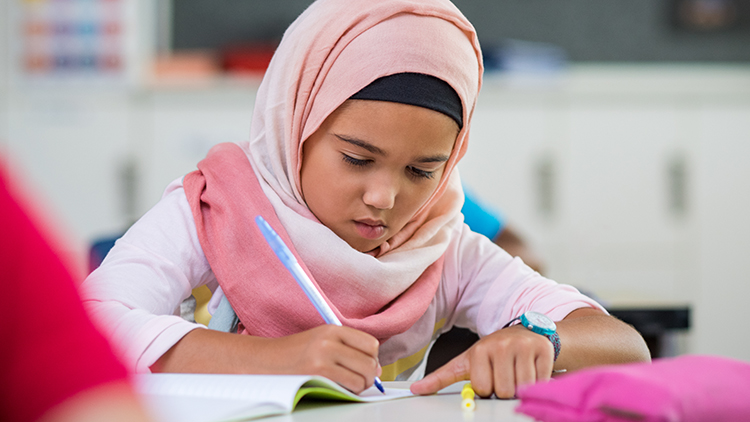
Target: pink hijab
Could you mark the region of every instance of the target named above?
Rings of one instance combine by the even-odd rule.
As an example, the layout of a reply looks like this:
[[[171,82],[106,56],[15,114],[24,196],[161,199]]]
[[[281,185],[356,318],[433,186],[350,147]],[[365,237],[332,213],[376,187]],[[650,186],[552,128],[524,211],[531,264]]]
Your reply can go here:
[[[451,2],[440,0],[316,0],[288,29],[273,58],[258,91],[249,142],[240,146],[245,156],[240,158],[239,147],[223,146],[215,149],[183,183],[195,218],[201,244],[221,287],[249,334],[269,336],[288,335],[323,323],[300,289],[268,249],[253,222],[254,212],[263,215],[288,243],[344,324],[371,333],[382,341],[409,328],[427,310],[442,275],[442,258],[455,228],[462,223],[461,208],[463,195],[455,165],[465,152],[469,125],[481,83],[481,54],[474,29]],[[302,144],[338,106],[355,93],[379,77],[402,72],[425,73],[450,83],[463,102],[464,123],[436,191],[403,230],[381,245],[376,257],[356,251],[315,218],[301,197],[300,178]]]

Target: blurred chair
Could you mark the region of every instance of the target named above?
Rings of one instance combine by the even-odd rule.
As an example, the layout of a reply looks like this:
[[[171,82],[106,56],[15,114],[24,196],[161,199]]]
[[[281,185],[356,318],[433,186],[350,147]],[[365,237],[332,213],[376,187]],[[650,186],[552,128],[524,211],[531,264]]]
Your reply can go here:
[[[103,237],[95,241],[91,246],[89,252],[89,273],[93,272],[97,268],[99,267],[111,248],[112,248],[117,240],[121,237],[123,233],[121,233],[115,236]]]

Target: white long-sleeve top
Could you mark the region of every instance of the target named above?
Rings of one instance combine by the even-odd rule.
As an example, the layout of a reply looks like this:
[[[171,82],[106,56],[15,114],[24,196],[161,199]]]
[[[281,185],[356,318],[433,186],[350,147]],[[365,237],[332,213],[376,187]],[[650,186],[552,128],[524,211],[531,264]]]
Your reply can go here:
[[[214,294],[209,305],[209,312],[215,308],[223,294],[200,245],[194,220],[180,178],[166,189],[164,197],[118,240],[99,268],[90,275],[81,286],[81,293],[88,311],[101,330],[108,335],[119,355],[136,372],[148,372],[150,366],[188,332],[205,326],[182,319],[179,315],[180,304],[196,287],[207,285]],[[586,307],[604,308],[571,286],[555,283],[532,270],[519,259],[512,257],[485,237],[472,231],[465,225],[461,225],[454,234],[445,255],[443,275],[436,294],[424,315],[408,330],[389,339],[380,347],[380,362],[385,366],[395,362],[398,379],[418,379],[422,375],[429,345],[443,332],[455,325],[468,328],[482,336],[492,333],[517,316],[531,310],[544,313],[557,322],[575,309]]]

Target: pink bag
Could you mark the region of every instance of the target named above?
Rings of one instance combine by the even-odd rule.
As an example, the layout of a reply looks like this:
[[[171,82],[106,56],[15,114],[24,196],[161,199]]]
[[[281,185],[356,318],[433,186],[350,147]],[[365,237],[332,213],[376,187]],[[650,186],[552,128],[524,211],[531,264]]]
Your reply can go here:
[[[643,363],[601,366],[566,375],[546,383],[535,384],[520,389],[518,395],[522,402],[515,410],[545,422],[632,421],[688,422],[695,421],[727,422],[750,421],[750,363],[717,356],[688,355],[675,358],[656,359],[651,363]]]

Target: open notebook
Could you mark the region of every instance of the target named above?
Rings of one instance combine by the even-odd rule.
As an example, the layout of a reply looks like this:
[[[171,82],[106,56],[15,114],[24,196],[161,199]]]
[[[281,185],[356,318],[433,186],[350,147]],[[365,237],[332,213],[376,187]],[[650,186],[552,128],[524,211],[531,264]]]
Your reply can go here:
[[[408,397],[413,395],[408,389],[386,388],[385,396],[373,386],[359,395],[354,394],[328,379],[317,376],[291,375],[189,374],[142,374],[135,377],[136,390],[143,397],[145,404],[161,422],[220,422],[239,421],[292,412],[297,404],[302,398],[348,402],[373,402]]]

